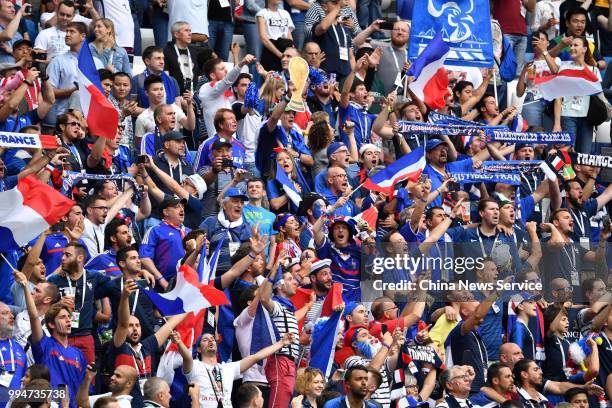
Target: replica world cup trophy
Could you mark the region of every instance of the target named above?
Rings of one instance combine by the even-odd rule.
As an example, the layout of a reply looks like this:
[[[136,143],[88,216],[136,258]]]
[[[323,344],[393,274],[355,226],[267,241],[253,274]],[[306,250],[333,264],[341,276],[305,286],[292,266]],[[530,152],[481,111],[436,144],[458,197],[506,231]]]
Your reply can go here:
[[[289,61],[289,65],[288,67],[290,79],[295,87],[290,101],[287,106],[292,110],[298,112],[304,112],[305,110],[304,103],[302,97],[303,91],[306,84],[309,72],[308,64],[302,57],[294,57]]]

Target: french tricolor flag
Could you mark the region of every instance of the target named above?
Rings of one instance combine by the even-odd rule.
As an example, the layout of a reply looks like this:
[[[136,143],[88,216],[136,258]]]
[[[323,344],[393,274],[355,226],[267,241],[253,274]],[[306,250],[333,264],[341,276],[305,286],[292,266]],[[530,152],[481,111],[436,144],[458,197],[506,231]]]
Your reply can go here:
[[[386,193],[390,195],[393,193],[395,184],[407,179],[415,181],[419,178],[425,167],[426,163],[424,148],[421,146],[410,153],[403,156],[388,166],[365,181],[364,187],[371,190]]]
[[[229,302],[227,298],[223,292],[211,286],[205,285],[199,282],[197,273],[193,269],[186,265],[182,265],[177,272],[175,287],[169,292],[161,294],[149,289],[144,289],[144,291],[163,316],[168,316],[192,312],[197,313],[204,309],[213,306],[228,304]]]
[[[521,114],[517,114],[514,118],[510,126],[510,131],[515,132],[526,132],[529,126],[527,121],[523,118]]]
[[[550,101],[560,97],[577,96],[587,96],[600,93],[602,92],[601,82],[592,67],[584,66],[583,70],[569,69],[564,69],[554,75],[535,78],[535,82],[545,100]]]
[[[330,291],[323,302],[321,313],[314,326],[312,333],[311,356],[309,366],[320,369],[324,373],[326,381],[331,374],[331,370],[334,360],[334,356],[338,333],[341,322],[342,311],[334,311],[333,309],[342,303],[342,283],[334,283]]]
[[[75,203],[58,192],[48,185],[41,182],[33,177],[27,177],[20,180],[15,188],[0,193],[0,252],[15,250],[25,245],[41,233],[57,223],[61,217],[65,215]]]
[[[276,176],[276,180],[281,184],[284,191],[295,206],[299,206],[302,199],[300,193],[296,189],[294,185],[278,162],[277,163]]]
[[[447,93],[449,83],[447,71],[444,67],[445,60],[450,51],[449,45],[443,40],[442,33],[439,32],[411,66],[407,73],[408,76],[412,76],[416,79],[410,83],[409,88],[416,96],[432,109],[442,109],[445,105],[445,97]]]
[[[81,106],[87,122],[91,134],[109,139],[114,139],[117,134],[119,118],[118,112],[108,99],[104,95],[100,80],[88,43],[85,41],[81,47],[78,57],[78,66],[77,73],[79,84],[79,95]]]

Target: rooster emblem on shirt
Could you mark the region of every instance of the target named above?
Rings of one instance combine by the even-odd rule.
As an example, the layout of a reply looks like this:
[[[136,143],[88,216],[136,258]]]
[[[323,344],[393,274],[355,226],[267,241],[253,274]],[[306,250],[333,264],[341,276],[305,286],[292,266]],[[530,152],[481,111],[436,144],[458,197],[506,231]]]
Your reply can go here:
[[[446,19],[451,32],[449,38],[450,42],[462,42],[468,39],[472,34],[470,24],[474,25],[474,20],[471,14],[474,7],[473,0],[442,1],[434,0],[428,0],[428,12],[432,17]]]

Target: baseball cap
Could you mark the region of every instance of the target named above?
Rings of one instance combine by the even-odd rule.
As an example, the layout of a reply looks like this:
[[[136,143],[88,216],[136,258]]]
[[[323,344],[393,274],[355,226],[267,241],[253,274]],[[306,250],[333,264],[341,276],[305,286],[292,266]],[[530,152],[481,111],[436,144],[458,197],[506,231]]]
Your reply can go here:
[[[162,137],[162,142],[173,140],[181,140],[185,139],[185,136],[181,133],[177,131],[168,131],[170,132],[166,132]]]
[[[522,292],[512,296],[510,300],[513,302],[517,305],[521,304],[523,302],[529,302],[534,301],[536,302],[542,299],[542,296],[539,294],[533,295],[526,292]]]
[[[364,325],[357,325],[349,328],[346,332],[344,338],[344,346],[347,347],[352,347],[352,343],[354,339],[358,333],[359,330],[363,329],[367,330],[367,327]]]
[[[516,144],[515,145],[515,153],[519,151],[523,148],[530,147],[528,148],[533,148],[533,146],[532,144],[522,143],[518,143]]]
[[[183,181],[189,181],[196,189],[198,193],[198,199],[200,200],[203,198],[203,194],[207,191],[207,185],[203,178],[200,175],[196,174],[192,174],[194,175],[184,176]]]
[[[225,197],[234,198],[242,198],[243,201],[248,201],[248,197],[238,188],[232,187],[227,190],[224,195]]]
[[[232,148],[232,144],[228,139],[224,138],[219,138],[213,142],[212,147],[213,150],[219,149],[219,148],[228,146]]]
[[[426,152],[429,152],[441,144],[442,144],[445,142],[439,139],[431,139],[427,141],[426,148]]]
[[[170,207],[175,207],[179,205],[180,204],[186,205],[187,201],[174,196],[166,198],[161,202],[160,207],[160,211],[162,211],[167,208]]]
[[[346,149],[348,153],[348,149],[344,143],[340,142],[332,142],[328,147],[326,152],[328,157],[329,157],[336,152],[342,149]]]
[[[19,47],[23,45],[26,45],[30,47],[33,47],[33,43],[26,39],[22,39],[17,41],[13,44],[13,49],[17,49]]]

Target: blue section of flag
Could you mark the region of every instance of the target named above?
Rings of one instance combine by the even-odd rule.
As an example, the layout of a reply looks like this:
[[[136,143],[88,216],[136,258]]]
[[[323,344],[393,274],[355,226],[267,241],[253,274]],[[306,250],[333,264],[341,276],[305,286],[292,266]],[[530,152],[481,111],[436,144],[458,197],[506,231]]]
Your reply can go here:
[[[423,69],[428,65],[443,58],[445,54],[450,50],[449,45],[444,40],[441,32],[438,32],[426,48],[418,57],[410,67],[406,76],[413,76],[418,79]]]
[[[414,5],[412,9],[412,24],[410,37],[409,54],[410,60],[414,61],[434,37],[436,33],[441,32],[445,40],[449,42],[451,51],[445,63],[449,65],[483,67],[492,67],[494,63],[490,15],[489,0],[414,0]]]
[[[312,335],[311,358],[309,366],[320,369],[325,375],[326,380],[329,378],[334,355],[339,323],[342,312],[333,312],[329,318],[325,319],[319,319],[315,325]]]
[[[145,293],[150,299],[155,306],[160,312],[164,316],[170,316],[185,313],[183,302],[180,296],[173,300],[170,300],[161,296],[161,295],[153,290],[147,289],[143,289]]]
[[[275,164],[277,165],[276,174],[276,180],[284,186],[292,190],[297,194],[299,194],[294,185],[290,180],[278,162]]]
[[[231,305],[223,305],[219,307],[218,321],[217,326],[218,334],[221,336],[221,340],[218,346],[218,352],[222,362],[226,362],[230,361],[232,357],[233,343],[235,329],[233,324],[235,317]],[[228,299],[230,299],[229,291],[226,288],[224,291]]]
[[[204,277],[209,275],[208,274],[206,258],[207,256],[206,248],[206,244],[205,243],[202,247],[198,264],[197,270],[199,281],[202,283],[208,284],[208,281],[204,281]]]
[[[410,20],[412,19],[414,0],[400,0],[396,1],[396,13],[401,19],[406,20]]]
[[[251,355],[256,353],[262,349],[271,345],[279,340],[280,336],[278,331],[271,319],[268,312],[265,309],[261,303],[259,303],[256,312],[252,328],[252,336],[250,352]],[[259,364],[263,363],[261,360]]]
[[[424,155],[424,148],[421,146],[415,150],[410,153],[403,156],[382,170],[371,177],[370,180],[373,184],[379,185],[387,180],[393,180],[398,173],[402,170],[411,165],[418,162]]]
[[[90,80],[92,84],[96,86],[101,93],[104,94],[99,75],[94,62],[88,42],[84,41],[81,47],[78,57],[78,69]]]
[[[225,235],[218,243],[209,261],[207,266],[208,272],[208,281],[215,279],[218,262],[220,254],[225,238]],[[228,299],[230,298],[228,295]]]
[[[19,249],[19,246],[15,240],[12,231],[6,227],[0,226],[0,253]]]

